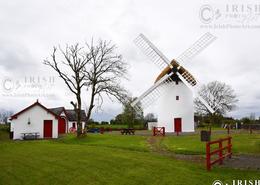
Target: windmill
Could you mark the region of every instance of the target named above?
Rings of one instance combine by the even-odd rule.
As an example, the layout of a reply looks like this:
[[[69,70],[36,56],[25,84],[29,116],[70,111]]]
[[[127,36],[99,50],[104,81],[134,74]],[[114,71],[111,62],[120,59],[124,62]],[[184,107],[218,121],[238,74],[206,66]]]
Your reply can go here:
[[[218,106],[215,102],[213,95],[206,100],[201,97],[198,92],[200,85],[198,81],[189,73],[187,69],[183,67],[183,63],[187,62],[193,58],[214,41],[217,37],[208,32],[201,37],[192,45],[178,57],[172,60],[171,61],[167,58],[156,48],[154,44],[150,41],[141,33],[134,41],[134,42],[149,59],[161,70],[162,70],[156,79],[154,84],[139,97],[130,104],[137,110],[140,103],[144,109],[148,107],[155,102],[159,100],[157,113],[158,117],[158,121],[157,126],[164,126],[166,132],[194,132],[194,115],[193,96],[197,97],[212,114],[217,110]]]

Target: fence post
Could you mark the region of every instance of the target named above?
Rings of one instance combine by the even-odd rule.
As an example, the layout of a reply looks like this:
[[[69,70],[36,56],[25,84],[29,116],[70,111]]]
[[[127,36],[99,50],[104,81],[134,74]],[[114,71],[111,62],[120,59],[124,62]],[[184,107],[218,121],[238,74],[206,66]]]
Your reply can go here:
[[[209,172],[211,170],[210,157],[210,145],[207,141],[206,146],[206,167]]]
[[[232,137],[229,137],[228,142],[228,153],[230,154],[229,157],[230,159],[231,157],[231,151],[232,153],[231,149],[232,145],[231,147],[231,141]]]
[[[155,127],[153,127],[153,136],[155,136]]]
[[[165,136],[165,127],[163,127],[163,136]]]
[[[252,134],[252,128],[250,124],[250,134]]]
[[[230,125],[228,123],[227,132],[229,136],[230,133]]]
[[[223,164],[223,160],[222,156],[223,158],[222,144],[222,139],[220,139],[219,144],[219,151],[220,149],[219,154],[219,160],[220,158],[219,163],[219,164]]]

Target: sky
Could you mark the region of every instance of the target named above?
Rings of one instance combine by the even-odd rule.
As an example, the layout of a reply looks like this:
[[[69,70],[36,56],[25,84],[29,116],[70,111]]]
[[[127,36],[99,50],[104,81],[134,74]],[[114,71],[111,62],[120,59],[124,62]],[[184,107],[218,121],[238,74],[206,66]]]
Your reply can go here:
[[[0,108],[18,111],[38,100],[47,107],[53,107],[64,106],[71,110],[70,101],[75,99],[66,86],[59,78],[55,72],[43,64],[43,60],[50,56],[53,46],[80,43],[90,42],[91,38],[98,39],[110,40],[117,45],[117,52],[123,56],[123,60],[128,64],[128,80],[122,81],[122,85],[131,92],[132,96],[138,96],[152,85],[160,70],[144,56],[134,44],[133,40],[141,33],[145,35],[170,59],[176,58],[201,36],[208,31],[218,38],[214,42],[193,59],[183,64],[195,77],[201,84],[216,80],[226,83],[233,88],[239,100],[237,108],[227,115],[238,118],[249,116],[252,112],[258,117],[260,113],[260,51],[260,2],[252,1],[225,1],[221,0],[216,3],[212,1],[202,1],[198,0],[192,1],[185,0],[181,1],[167,0],[162,1],[140,0],[112,0],[108,1],[102,0],[57,0],[53,1],[47,0],[16,0],[8,1],[0,0],[0,77],[1,81],[0,92]],[[122,106],[116,101],[111,102],[108,98],[105,98],[102,108],[93,112],[93,118],[98,121],[109,120],[122,111]],[[82,94],[84,110],[89,102],[86,88]],[[146,113],[151,110],[145,110]]]

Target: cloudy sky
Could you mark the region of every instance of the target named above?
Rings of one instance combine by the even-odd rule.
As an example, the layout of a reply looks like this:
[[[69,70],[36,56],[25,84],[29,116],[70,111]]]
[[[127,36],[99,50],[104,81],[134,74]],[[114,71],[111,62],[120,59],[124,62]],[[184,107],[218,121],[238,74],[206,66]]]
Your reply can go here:
[[[139,0],[112,0],[108,1],[102,0],[75,0],[71,1],[59,0],[52,1],[48,0],[16,0],[8,1],[0,0],[0,69],[1,79],[0,108],[10,109],[16,111],[29,105],[37,99],[47,107],[64,106],[68,108],[72,108],[69,103],[74,97],[53,71],[42,63],[44,59],[50,55],[53,46],[78,43],[83,44],[93,38],[111,40],[118,46],[118,53],[122,54],[125,60],[129,65],[129,81],[123,81],[124,86],[135,96],[139,95],[153,84],[153,82],[160,71],[137,48],[132,41],[140,33],[144,34],[170,59],[177,57],[203,34],[209,31],[216,36],[217,40],[192,60],[184,64],[188,69],[202,84],[215,80],[224,82],[232,86],[238,97],[239,101],[237,109],[228,115],[238,117],[249,116],[251,112],[260,116],[260,29],[260,1],[257,5],[255,1],[242,2],[220,1],[216,4],[211,1],[190,1],[186,0],[180,1],[167,0],[163,1]],[[121,111],[121,105],[116,101],[112,103],[106,98],[103,108],[94,114],[94,118],[100,120],[110,119]],[[87,93],[83,93],[84,106],[88,105]],[[33,85],[32,80],[38,82]]]

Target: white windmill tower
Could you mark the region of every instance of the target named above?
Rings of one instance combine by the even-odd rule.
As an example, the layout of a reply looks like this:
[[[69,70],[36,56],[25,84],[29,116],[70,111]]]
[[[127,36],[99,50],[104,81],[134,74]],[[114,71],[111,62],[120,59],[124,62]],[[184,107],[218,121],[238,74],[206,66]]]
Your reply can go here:
[[[194,132],[194,111],[193,96],[195,95],[205,106],[213,114],[217,109],[218,105],[216,104],[212,95],[205,101],[198,93],[199,84],[191,74],[181,65],[191,59],[205,48],[217,38],[210,33],[206,33],[188,49],[177,58],[170,61],[141,33],[134,41],[137,46],[150,58],[152,62],[156,64],[162,71],[156,79],[154,84],[130,105],[137,109],[140,101],[142,108],[146,108],[157,100],[159,105],[157,114],[158,116],[158,127],[165,127],[166,132]]]

